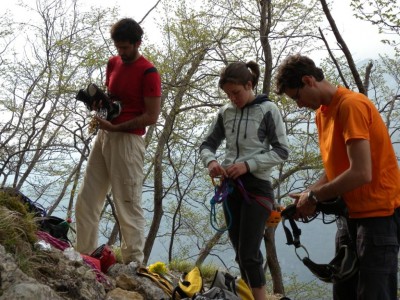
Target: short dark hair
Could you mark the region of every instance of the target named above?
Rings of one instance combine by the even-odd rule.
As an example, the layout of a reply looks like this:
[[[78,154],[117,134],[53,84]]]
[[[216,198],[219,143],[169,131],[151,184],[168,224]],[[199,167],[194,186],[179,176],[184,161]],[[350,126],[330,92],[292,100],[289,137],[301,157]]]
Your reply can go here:
[[[252,82],[253,89],[255,88],[258,82],[260,74],[260,69],[258,64],[254,61],[250,61],[246,63],[242,62],[234,62],[229,64],[221,71],[219,83],[219,87],[222,89],[224,84],[229,83],[244,85],[246,85],[248,81]]]
[[[130,18],[124,18],[113,24],[110,31],[111,37],[114,42],[117,41],[117,42],[124,41],[128,41],[132,44],[133,44],[142,40],[143,31],[141,27],[137,22]]]
[[[276,93],[280,95],[284,93],[286,89],[291,88],[301,88],[305,85],[302,81],[302,77],[307,75],[312,76],[318,81],[322,81],[324,79],[324,75],[322,69],[317,67],[312,59],[308,58],[307,56],[303,56],[299,54],[288,56],[278,68],[276,78]]]

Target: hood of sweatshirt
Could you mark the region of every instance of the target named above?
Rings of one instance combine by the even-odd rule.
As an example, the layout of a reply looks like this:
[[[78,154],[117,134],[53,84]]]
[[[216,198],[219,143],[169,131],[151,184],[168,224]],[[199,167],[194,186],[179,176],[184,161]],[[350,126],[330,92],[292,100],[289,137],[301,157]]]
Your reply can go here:
[[[259,104],[267,101],[271,101],[270,100],[267,96],[268,95],[262,94],[258,95],[257,95],[254,100],[247,104],[241,109],[243,109],[247,107],[249,107],[253,105]]]

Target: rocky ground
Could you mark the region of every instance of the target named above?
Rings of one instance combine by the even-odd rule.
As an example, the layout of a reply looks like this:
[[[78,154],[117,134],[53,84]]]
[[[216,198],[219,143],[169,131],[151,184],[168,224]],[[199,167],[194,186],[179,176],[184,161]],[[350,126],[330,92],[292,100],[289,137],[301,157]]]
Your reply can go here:
[[[137,273],[138,266],[133,263],[126,265],[118,263],[111,266],[105,274],[97,270],[83,260],[81,255],[72,248],[61,244],[61,240],[47,240],[48,234],[38,230],[37,220],[32,214],[27,212],[27,206],[22,203],[14,192],[0,190],[0,300],[57,300],[61,299],[86,300],[165,300],[170,299],[171,289],[177,285],[180,272],[169,272],[166,276],[169,280],[169,288],[167,293],[156,281]],[[273,296],[268,296],[266,300],[280,299]]]
[[[0,244],[0,300],[8,300],[13,299],[28,300],[54,300],[63,299],[86,300],[104,299],[111,300],[135,299],[142,300],[169,299],[169,296],[150,279],[136,274],[136,265],[132,264],[128,265],[116,264],[111,267],[107,273],[100,276],[90,267],[82,261],[72,261],[65,256],[62,251],[55,249],[44,251],[38,255],[47,262],[38,267],[33,273],[34,277],[26,275],[18,266],[12,254],[6,252],[4,247]]]
[[[136,273],[137,266],[133,264],[125,265],[117,263],[110,267],[105,275],[83,260],[82,256],[66,243],[54,238],[46,232],[41,231],[37,224],[42,224],[35,208],[30,201],[26,201],[23,195],[13,189],[0,189],[0,300],[54,300],[61,299],[90,300],[105,299],[110,300],[137,299],[152,300],[170,299],[169,295],[165,292],[152,280]],[[170,275],[172,286],[174,285],[174,279]]]

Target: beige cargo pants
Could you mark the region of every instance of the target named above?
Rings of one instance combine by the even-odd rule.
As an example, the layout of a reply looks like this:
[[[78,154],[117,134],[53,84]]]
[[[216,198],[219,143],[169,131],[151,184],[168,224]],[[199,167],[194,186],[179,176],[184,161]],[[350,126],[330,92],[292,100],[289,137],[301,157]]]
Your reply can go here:
[[[97,136],[88,160],[83,182],[79,191],[75,210],[77,237],[76,250],[88,255],[98,247],[98,235],[100,215],[105,203],[105,197],[111,188],[121,232],[121,252],[124,264],[134,261],[139,263],[143,262],[144,232],[145,221],[141,204],[144,154],[145,149],[143,137],[129,133],[111,132],[100,130]]]

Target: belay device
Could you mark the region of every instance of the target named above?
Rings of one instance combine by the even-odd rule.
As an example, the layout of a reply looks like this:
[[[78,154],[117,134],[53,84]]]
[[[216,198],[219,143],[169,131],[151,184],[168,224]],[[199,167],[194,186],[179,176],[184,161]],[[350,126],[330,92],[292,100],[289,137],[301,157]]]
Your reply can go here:
[[[109,121],[116,117],[120,114],[121,110],[121,105],[119,101],[113,101],[112,98],[102,91],[96,84],[90,83],[86,89],[79,90],[76,96],[76,99],[81,101],[85,104],[89,111],[92,111],[95,107],[100,116]]]
[[[296,212],[296,204],[290,204],[281,212],[282,222],[288,245],[294,245],[297,256],[304,264],[316,277],[325,282],[332,283],[336,283],[344,281],[353,276],[358,270],[358,258],[353,244],[347,245],[342,245],[334,258],[327,264],[318,264],[314,262],[309,258],[309,254],[307,250],[300,242],[301,231],[293,218]],[[323,223],[328,224],[334,222],[340,217],[343,218],[347,216],[347,208],[344,201],[340,196],[327,202],[318,202],[315,215],[309,221],[302,221],[305,223],[312,221],[322,212],[323,217]],[[325,215],[335,215],[336,217],[333,221],[327,222],[325,219]],[[297,252],[297,248],[302,248],[306,254],[302,259]],[[289,221],[292,231],[285,225],[285,221]]]

